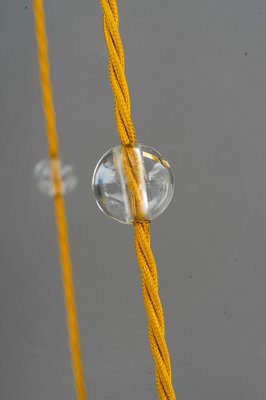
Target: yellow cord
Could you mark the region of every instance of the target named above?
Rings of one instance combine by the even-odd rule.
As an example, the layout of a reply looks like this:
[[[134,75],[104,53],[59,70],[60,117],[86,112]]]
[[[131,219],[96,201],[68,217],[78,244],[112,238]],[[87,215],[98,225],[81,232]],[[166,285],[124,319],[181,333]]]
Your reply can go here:
[[[84,382],[83,369],[80,350],[77,314],[75,303],[71,261],[65,213],[64,199],[60,192],[60,177],[57,160],[58,156],[58,143],[50,77],[47,43],[45,28],[45,20],[42,0],[34,0],[35,29],[37,42],[40,71],[40,78],[48,144],[48,151],[52,168],[52,175],[55,191],[54,202],[60,255],[62,270],[62,276],[70,346],[72,358],[72,365],[75,383],[76,395],[78,400],[86,400],[86,391]],[[171,372],[170,359],[165,339],[164,322],[163,312],[159,296],[156,266],[150,245],[149,222],[135,222],[134,227],[136,252],[142,275],[142,287],[145,306],[148,318],[148,330],[151,349],[155,365],[156,382],[159,400],[176,400],[171,380]],[[136,140],[134,129],[130,114],[130,97],[124,70],[124,56],[122,43],[119,32],[117,4],[115,0],[101,0],[103,12],[104,33],[109,56],[109,68],[111,85],[114,93],[115,103],[115,115],[119,136],[123,145],[134,144]],[[133,192],[138,204],[140,198],[135,180],[138,181],[136,171],[127,171],[130,190]]]
[[[83,368],[81,356],[77,315],[75,301],[71,259],[68,238],[68,232],[65,211],[64,199],[61,193],[60,188],[61,184],[58,166],[58,138],[57,134],[55,113],[53,104],[52,89],[50,79],[50,72],[47,41],[45,25],[45,18],[42,0],[33,0],[33,6],[35,21],[35,29],[38,51],[38,55],[43,106],[46,125],[46,130],[48,145],[48,152],[51,163],[52,177],[55,192],[54,199],[55,218],[57,227],[58,241],[61,262],[63,287],[69,337],[69,344],[71,352],[76,395],[77,400],[85,400],[87,399],[83,373]]]
[[[148,332],[150,344],[155,366],[156,383],[159,400],[175,400],[176,398],[171,380],[171,370],[170,359],[165,338],[164,321],[163,311],[158,291],[157,269],[150,245],[150,237],[149,222],[135,222],[134,225],[136,253],[142,276],[142,288],[145,307],[148,319]],[[124,56],[123,47],[119,31],[119,25],[118,12],[116,0],[100,0],[103,13],[103,25],[104,33],[109,59],[109,70],[111,86],[114,94],[115,112],[116,123],[121,142],[125,153],[128,151],[127,145],[134,144],[136,140],[133,124],[130,113],[130,97],[125,73]],[[134,198],[134,203],[139,204],[140,195],[138,187],[138,175],[125,155],[125,162],[124,166],[130,191]]]

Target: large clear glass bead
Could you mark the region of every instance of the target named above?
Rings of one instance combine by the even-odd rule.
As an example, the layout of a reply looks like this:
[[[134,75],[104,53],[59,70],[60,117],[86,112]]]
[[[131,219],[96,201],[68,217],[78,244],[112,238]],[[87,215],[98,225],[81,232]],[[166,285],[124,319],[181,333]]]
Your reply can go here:
[[[64,195],[68,194],[74,190],[77,185],[78,180],[76,175],[74,166],[70,163],[57,158],[52,160],[48,159],[44,159],[39,161],[35,166],[33,174],[36,180],[37,186],[40,191],[46,195],[50,197],[54,196],[57,190],[53,181],[52,177],[53,171],[57,173],[60,178],[60,183],[59,187],[60,193]]]
[[[167,207],[173,195],[174,188],[173,175],[169,163],[164,159],[160,153],[153,149],[140,144],[128,146],[118,146],[111,149],[105,153],[98,163],[93,174],[92,187],[96,201],[100,209],[107,215],[122,223],[132,223],[135,221],[153,220],[163,212]],[[137,195],[132,195],[132,186]],[[134,185],[137,184],[137,190]]]

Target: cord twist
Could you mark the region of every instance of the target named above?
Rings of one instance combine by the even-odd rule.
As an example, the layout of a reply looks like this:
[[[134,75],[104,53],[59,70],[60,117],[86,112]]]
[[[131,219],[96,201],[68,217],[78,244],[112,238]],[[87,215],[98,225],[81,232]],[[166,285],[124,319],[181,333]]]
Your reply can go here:
[[[136,138],[133,124],[130,113],[130,97],[126,78],[124,70],[125,66],[124,61],[124,52],[119,30],[119,22],[118,11],[116,1],[112,0],[100,0],[103,12],[103,27],[106,45],[107,46],[109,59],[108,61],[110,80],[114,96],[114,103],[116,123],[121,142],[124,145],[136,143]]]
[[[158,396],[160,400],[175,400],[176,398],[171,380],[171,370],[170,359],[165,338],[164,320],[163,311],[158,290],[158,282],[156,265],[150,245],[150,233],[148,221],[134,223],[135,242],[136,254],[142,276],[142,289],[145,307],[148,319],[148,332],[151,350],[155,366],[155,373]],[[128,87],[124,69],[125,68],[123,47],[119,31],[119,22],[117,5],[116,0],[100,0],[103,13],[103,26],[105,39],[108,52],[108,60],[110,80],[114,96],[114,103],[116,123],[121,142],[123,146],[124,156],[124,170],[126,174],[128,186],[132,197],[134,205],[138,205],[141,215],[141,194],[138,185],[138,170],[134,166],[128,153],[130,148],[129,144],[134,144],[136,141],[136,137],[133,124],[130,113],[130,99]]]

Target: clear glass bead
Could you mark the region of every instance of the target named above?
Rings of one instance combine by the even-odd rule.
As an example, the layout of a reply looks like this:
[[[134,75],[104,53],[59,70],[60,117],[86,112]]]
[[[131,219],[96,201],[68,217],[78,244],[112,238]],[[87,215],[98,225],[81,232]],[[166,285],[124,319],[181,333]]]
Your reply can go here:
[[[34,169],[34,176],[36,180],[37,186],[40,191],[46,195],[50,197],[54,196],[57,190],[53,182],[52,175],[53,171],[55,171],[59,174],[60,178],[60,184],[59,189],[61,194],[65,195],[73,191],[77,185],[78,180],[75,173],[75,169],[73,165],[60,159],[55,159],[51,161],[50,159],[44,159],[39,161],[36,165]]]
[[[153,149],[140,144],[128,146],[118,146],[111,149],[105,153],[98,163],[93,174],[92,187],[96,201],[100,209],[107,215],[123,223],[131,223],[135,221],[152,220],[161,214],[167,207],[172,197],[174,189],[173,176],[169,163],[162,157],[160,153]]]

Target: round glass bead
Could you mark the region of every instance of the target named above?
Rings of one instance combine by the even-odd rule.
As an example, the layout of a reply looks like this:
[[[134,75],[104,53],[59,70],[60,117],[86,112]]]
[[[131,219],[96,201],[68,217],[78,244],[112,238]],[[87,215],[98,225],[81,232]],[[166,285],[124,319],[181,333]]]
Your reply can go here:
[[[36,180],[37,186],[40,191],[46,195],[50,197],[54,196],[56,191],[52,178],[52,171],[55,167],[58,172],[60,177],[60,193],[65,195],[73,191],[77,185],[78,180],[75,174],[75,169],[73,165],[69,163],[65,162],[61,159],[55,159],[51,161],[50,159],[44,159],[39,161],[36,165],[34,169],[34,176]]]
[[[160,153],[153,149],[140,144],[125,146],[118,146],[111,149],[105,153],[98,163],[93,174],[92,187],[97,204],[103,213],[123,223],[132,223],[138,221],[153,220],[163,212],[167,207],[173,195],[174,188],[173,175],[169,163],[164,159]],[[137,194],[132,195],[132,190]]]

